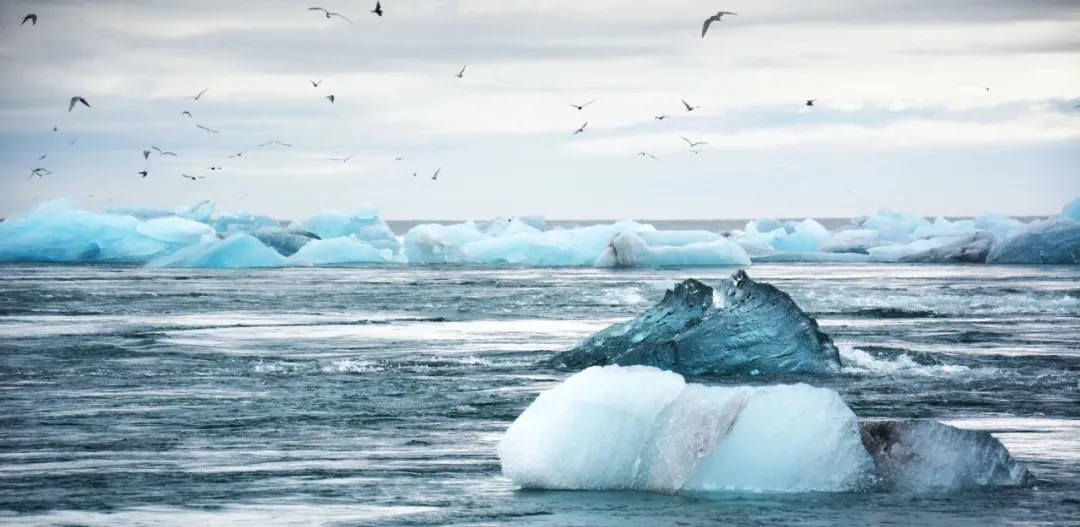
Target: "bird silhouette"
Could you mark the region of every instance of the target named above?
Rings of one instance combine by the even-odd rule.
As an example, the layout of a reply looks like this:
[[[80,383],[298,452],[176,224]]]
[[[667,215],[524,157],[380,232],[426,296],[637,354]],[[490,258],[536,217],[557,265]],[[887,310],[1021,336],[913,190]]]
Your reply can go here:
[[[148,174],[149,173],[145,170],[141,171],[137,173],[140,174],[142,178],[146,178]]]
[[[656,120],[663,120],[667,118],[669,116],[664,115],[654,116],[655,121]]]
[[[588,124],[587,120],[583,125],[576,130],[572,135],[576,135],[580,133],[585,132],[584,131]]]
[[[381,7],[381,4],[378,0],[375,7],[371,12],[381,17],[383,16],[383,11]]]
[[[322,79],[318,80],[320,81],[313,81],[309,80],[309,81],[313,86],[317,88],[320,84],[322,81]]]
[[[181,174],[181,177],[189,179],[193,181],[206,178],[204,177],[206,176],[192,176],[184,174]]]
[[[164,151],[159,148],[155,146],[150,147],[159,153],[160,156],[177,156],[177,154],[168,151]]]
[[[808,106],[814,106],[814,102],[818,99],[810,99],[806,101],[805,105]]]
[[[194,100],[199,101],[204,94],[208,91],[208,89],[204,89],[197,95],[193,97],[188,97]]]
[[[199,124],[196,124],[198,128],[211,133],[217,134],[221,133],[219,131],[212,129],[209,128]]]
[[[637,156],[645,156],[649,157],[653,159],[657,159],[657,157],[648,152],[642,151],[637,154]]]
[[[187,115],[190,119],[192,116],[192,114],[188,111],[184,111],[183,110],[182,115]]]
[[[684,105],[686,109],[686,111],[693,111],[701,107],[699,106],[692,106],[683,99],[681,99],[681,100]]]
[[[325,97],[325,98],[329,100],[332,105],[335,101],[335,96],[333,95],[329,95]]]
[[[468,65],[464,65],[460,71],[455,75],[458,78],[462,78],[467,66]]]
[[[309,7],[308,10],[311,11],[320,11],[324,12],[326,18],[330,18],[336,16],[341,18],[351,24],[354,24],[351,20],[344,16],[339,13],[329,11],[324,8],[320,7]]]
[[[85,106],[89,108],[90,106],[86,99],[80,96],[76,96],[71,98],[69,105],[69,111],[70,113],[77,103],[81,103]]]
[[[148,158],[151,152],[150,150],[143,150],[142,153],[143,157],[144,155],[144,160]]]
[[[711,24],[715,21],[722,21],[722,17],[725,15],[737,15],[737,13],[724,11],[719,11],[718,13],[706,19],[703,24],[701,35],[703,39]]]
[[[439,174],[441,171],[441,167],[437,169],[431,178],[433,180],[437,180],[437,178]]]
[[[579,111],[584,109],[583,108],[595,102],[595,99],[580,105],[572,104],[571,102],[570,106],[571,106],[579,110]]]
[[[681,138],[688,143],[691,149],[699,145],[708,144],[708,143],[703,141],[697,142],[693,142],[688,139],[684,137]]]
[[[37,15],[33,13],[28,13],[30,14],[25,15],[21,22],[20,26],[25,24],[29,20],[32,24],[32,26],[36,26],[37,19],[38,19]]]
[[[332,158],[329,160],[334,161],[340,161],[344,163],[348,161],[351,157],[355,156],[355,153],[353,153],[344,158]]]

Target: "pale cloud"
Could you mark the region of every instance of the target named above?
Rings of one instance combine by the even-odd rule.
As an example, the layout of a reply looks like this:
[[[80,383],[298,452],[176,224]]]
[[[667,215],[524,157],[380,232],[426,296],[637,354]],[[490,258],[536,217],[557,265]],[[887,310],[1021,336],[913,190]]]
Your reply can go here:
[[[1080,4],[1072,0],[995,1],[857,0],[728,2],[722,7],[739,13],[700,39],[700,20],[719,7],[703,0],[673,3],[659,10],[652,1],[387,0],[382,20],[370,15],[364,2],[329,0],[321,4],[353,18],[355,26],[306,11],[306,5],[283,0],[153,2],[148,0],[36,0],[0,4],[0,68],[6,89],[0,95],[0,217],[24,208],[37,196],[166,205],[211,198],[229,209],[243,207],[287,218],[371,201],[393,217],[461,218],[529,212],[564,217],[859,214],[887,205],[928,213],[976,213],[987,207],[1017,213],[1053,212],[1067,196],[1080,194],[1080,39]],[[744,178],[741,203],[716,210],[705,197],[727,191],[703,175],[719,171]],[[30,181],[25,175],[44,151],[54,177]],[[180,158],[143,160],[139,152],[153,144],[178,151]],[[177,176],[220,164],[227,170],[195,184]],[[966,190],[949,202],[921,190],[932,184]],[[711,143],[701,155],[689,154],[680,134]],[[68,97],[87,96],[94,108],[66,112]],[[40,14],[38,27],[14,27],[24,10]],[[253,149],[271,138],[295,144],[290,149]],[[650,164],[632,154],[650,150],[663,158]],[[134,183],[130,175],[145,167],[153,176]],[[195,129],[196,122],[223,131],[218,137]],[[681,97],[703,108],[690,114],[681,108]],[[441,165],[445,171],[437,184],[424,178]],[[751,190],[761,180],[773,191],[759,196]],[[583,112],[568,106],[596,98]],[[201,102],[184,99],[209,87]],[[348,164],[328,161],[356,152]],[[820,99],[814,109],[802,106],[806,98]],[[225,157],[243,149],[251,152],[236,160]],[[467,62],[465,78],[452,77]],[[571,135],[586,120],[587,133]],[[974,158],[999,161],[975,166]],[[798,155],[799,163],[777,162]]]

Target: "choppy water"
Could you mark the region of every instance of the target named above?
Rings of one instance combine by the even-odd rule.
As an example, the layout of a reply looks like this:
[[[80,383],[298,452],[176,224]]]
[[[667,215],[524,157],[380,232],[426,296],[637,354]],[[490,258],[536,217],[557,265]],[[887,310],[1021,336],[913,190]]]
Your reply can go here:
[[[990,430],[1038,476],[1038,486],[918,497],[884,493],[775,495],[735,494],[666,496],[642,493],[522,492],[501,476],[495,449],[501,433],[538,393],[566,376],[534,364],[612,322],[633,316],[661,297],[665,289],[684,277],[720,280],[731,270],[608,271],[588,269],[347,268],[256,271],[162,270],[112,267],[0,266],[0,523],[16,525],[218,525],[706,525],[725,524],[1063,525],[1080,523],[1080,269],[1067,267],[758,265],[750,276],[777,284],[820,321],[844,352],[845,372],[835,378],[775,377],[705,379],[710,384],[758,384],[804,381],[837,389],[860,416],[938,418],[963,427]]]

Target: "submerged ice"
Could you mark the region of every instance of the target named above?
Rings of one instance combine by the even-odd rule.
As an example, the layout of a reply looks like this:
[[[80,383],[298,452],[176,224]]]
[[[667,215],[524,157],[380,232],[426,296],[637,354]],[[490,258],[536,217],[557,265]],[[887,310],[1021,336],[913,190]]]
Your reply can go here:
[[[645,366],[588,368],[538,396],[507,430],[497,450],[504,474],[522,488],[577,490],[642,490],[670,493],[685,491],[761,491],[770,492],[845,491],[875,488],[918,493],[986,486],[1023,485],[1031,481],[1027,469],[1013,460],[1001,443],[987,433],[961,430],[935,422],[895,421],[862,423],[835,391],[801,384],[758,387],[720,387],[686,383],[680,375]]]
[[[1080,264],[1080,198],[1066,205],[1058,216],[1026,223],[999,213],[964,220],[934,219],[893,211],[883,211],[831,232],[814,219],[782,222],[768,217],[748,222],[744,229],[721,233],[696,230],[663,230],[631,220],[569,228],[549,228],[544,218],[534,216],[506,217],[484,222],[416,225],[399,238],[373,207],[365,206],[347,212],[327,211],[284,225],[269,216],[237,210],[215,216],[215,205],[209,201],[175,209],[112,206],[99,213],[85,210],[68,201],[50,201],[0,223],[0,262],[104,262],[149,263],[187,266],[228,260],[234,268],[245,261],[254,266],[324,265],[396,263],[539,266],[651,267],[746,266],[754,262],[852,262],[1054,264]],[[230,251],[253,250],[249,258],[170,258],[187,247]],[[256,239],[257,245],[247,241],[215,245],[215,239],[223,240],[243,234]],[[299,257],[291,258],[312,242],[322,240]],[[286,259],[270,257],[266,247]]]

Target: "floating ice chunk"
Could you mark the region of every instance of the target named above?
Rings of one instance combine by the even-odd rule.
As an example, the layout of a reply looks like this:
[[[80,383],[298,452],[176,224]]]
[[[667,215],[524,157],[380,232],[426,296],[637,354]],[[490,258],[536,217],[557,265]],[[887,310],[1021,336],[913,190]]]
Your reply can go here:
[[[363,206],[357,212],[350,213],[331,211],[318,214],[304,220],[289,225],[290,230],[311,232],[323,239],[346,237],[353,235],[358,239],[380,249],[388,249],[395,252],[400,249],[400,245],[395,235],[386,222],[379,217],[377,209],[369,206]]]
[[[756,232],[765,233],[771,232],[780,229],[785,229],[785,225],[776,219],[768,218],[761,218],[759,219],[748,222],[745,228],[746,232],[752,230]]]
[[[984,231],[975,231],[974,233],[945,239],[949,242],[924,251],[908,254],[900,257],[898,261],[904,263],[985,263],[989,252],[996,242],[996,238],[992,233]]]
[[[879,232],[879,239],[884,241],[901,242],[907,241],[911,234],[920,228],[924,229],[932,227],[931,223],[923,217],[893,210],[883,210],[861,222],[861,228],[874,230]]]
[[[597,258],[595,265],[599,267],[663,267],[686,266],[745,266],[751,264],[750,258],[740,246],[721,237],[713,241],[692,243],[676,246],[650,246],[643,237],[637,233],[627,231],[616,234],[603,253]],[[673,241],[680,241],[678,235],[668,237]],[[661,237],[653,235],[654,240]]]
[[[280,227],[280,223],[276,220],[268,216],[241,212],[232,212],[224,214],[215,220],[213,224],[214,229],[220,233],[226,233],[232,231],[238,231],[251,233],[262,227]]]
[[[183,207],[176,209],[175,214],[180,217],[207,224],[212,223],[214,210],[214,204],[209,199],[190,207]]]
[[[288,261],[276,251],[263,244],[253,236],[241,233],[224,239],[188,247],[180,250],[175,253],[157,258],[148,263],[147,267],[198,268],[239,268],[284,267]]]
[[[203,223],[176,216],[169,216],[148,220],[135,226],[137,231],[151,238],[170,244],[185,246],[214,241],[217,237],[213,228]]]
[[[1064,206],[1061,212],[1060,217],[1080,222],[1080,198],[1077,198]]]
[[[778,251],[797,252],[814,252],[818,251],[823,243],[829,236],[829,232],[819,223],[812,219],[807,219],[795,225],[793,232],[778,237],[772,241],[772,247]]]
[[[66,200],[54,200],[42,204],[23,215],[12,217],[0,223],[0,261],[53,262],[143,262],[170,249],[168,244],[139,232],[139,220],[130,216],[99,214],[79,209],[74,203]]]
[[[835,232],[826,240],[820,245],[820,251],[827,253],[838,253],[842,254],[846,253],[868,255],[869,253],[869,248],[881,244],[878,241],[878,232],[870,229],[843,229]]]
[[[498,237],[524,233],[537,233],[543,231],[522,221],[518,218],[498,218],[488,223],[483,230],[483,233],[488,236]]]
[[[511,425],[498,448],[503,472],[521,487],[551,489],[634,489],[667,492],[725,490],[744,490],[786,492],[851,490],[862,484],[873,474],[874,462],[862,445],[856,416],[832,390],[800,385],[759,388],[708,387],[686,383],[679,375],[647,367],[607,367],[588,368],[540,395]]]
[[[405,253],[410,263],[434,264],[439,263],[460,263],[466,261],[461,249],[465,244],[484,239],[485,235],[477,230],[475,223],[470,221],[465,223],[453,225],[425,224],[414,226],[405,234],[404,241]]]
[[[578,244],[572,238],[561,233],[523,233],[479,240],[469,243],[461,248],[465,261],[472,263],[544,266],[578,266],[590,263],[590,256],[598,254]]]
[[[312,241],[302,247],[288,259],[290,264],[308,266],[334,265],[364,263],[386,263],[392,252],[386,249],[380,250],[365,242],[359,240],[354,236]]]
[[[991,250],[987,258],[987,263],[1012,264],[1080,264],[1080,222],[1058,218],[1051,220],[1037,221],[1014,233],[1005,239],[998,242]]]
[[[990,213],[982,216],[974,220],[974,228],[988,231],[992,233],[999,239],[1004,239],[1023,230],[1026,225],[1021,221],[1000,213]]]

